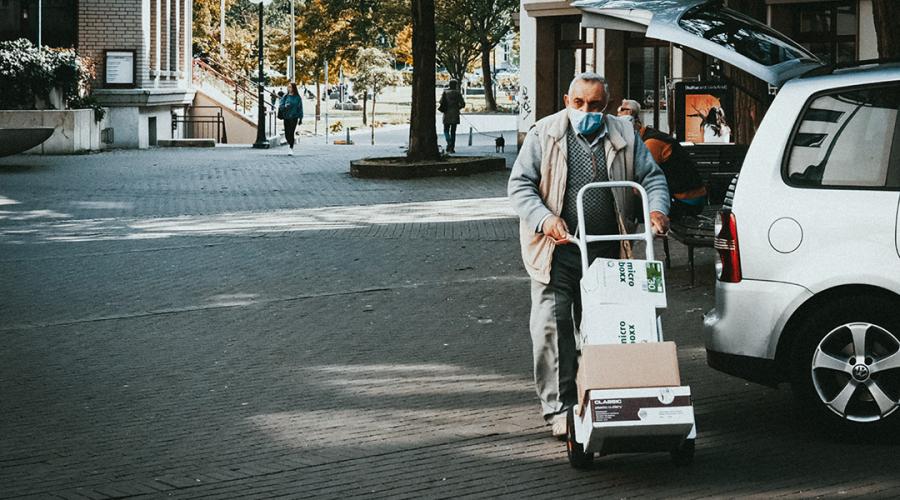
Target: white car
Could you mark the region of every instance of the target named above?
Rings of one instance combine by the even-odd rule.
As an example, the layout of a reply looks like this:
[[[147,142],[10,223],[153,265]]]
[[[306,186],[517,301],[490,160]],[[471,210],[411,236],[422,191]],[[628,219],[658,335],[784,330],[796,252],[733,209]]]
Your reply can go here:
[[[586,0],[575,4],[588,12],[585,18],[599,27],[627,24],[646,35],[701,50],[781,88],[756,133],[720,215],[715,246],[720,256],[715,307],[703,318],[709,365],[718,370],[769,385],[789,382],[806,410],[822,422],[865,432],[900,423],[900,261],[900,64],[872,65],[833,71],[800,46],[767,27],[703,0],[661,1]]]

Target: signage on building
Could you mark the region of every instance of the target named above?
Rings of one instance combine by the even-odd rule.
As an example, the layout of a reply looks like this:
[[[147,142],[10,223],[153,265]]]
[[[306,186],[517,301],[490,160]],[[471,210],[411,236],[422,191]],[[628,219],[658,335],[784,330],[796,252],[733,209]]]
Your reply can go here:
[[[135,50],[107,50],[105,53],[104,87],[134,87],[136,71],[135,62]]]
[[[732,88],[727,83],[705,82],[678,82],[675,86],[675,126],[678,139],[683,142],[702,143],[733,143],[732,129],[733,122],[733,95]]]

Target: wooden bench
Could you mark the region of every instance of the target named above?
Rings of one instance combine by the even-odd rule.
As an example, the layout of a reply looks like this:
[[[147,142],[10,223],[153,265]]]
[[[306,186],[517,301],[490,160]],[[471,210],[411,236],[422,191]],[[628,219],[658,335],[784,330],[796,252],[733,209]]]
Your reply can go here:
[[[733,180],[739,172],[747,151],[747,145],[731,144],[698,144],[682,146],[696,164],[699,175],[707,187],[707,204],[700,215],[674,218],[670,221],[670,235],[688,247],[688,257],[691,273],[691,286],[695,284],[694,247],[713,247],[715,218],[725,199]],[[667,240],[664,240],[664,249],[667,269],[671,267],[671,262]]]

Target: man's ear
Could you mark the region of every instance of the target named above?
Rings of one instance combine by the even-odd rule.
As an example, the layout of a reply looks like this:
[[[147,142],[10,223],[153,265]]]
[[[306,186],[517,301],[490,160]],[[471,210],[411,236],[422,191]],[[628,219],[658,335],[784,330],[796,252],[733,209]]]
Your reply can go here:
[[[564,106],[565,107],[569,107],[569,98],[567,94],[564,94],[563,98]]]

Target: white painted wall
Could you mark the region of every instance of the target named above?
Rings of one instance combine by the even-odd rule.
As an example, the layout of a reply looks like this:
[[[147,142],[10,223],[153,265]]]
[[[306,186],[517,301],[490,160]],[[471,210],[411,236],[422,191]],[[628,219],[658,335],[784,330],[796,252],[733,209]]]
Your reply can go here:
[[[525,0],[521,0],[519,13],[520,17],[520,89],[517,97],[519,104],[519,112],[517,120],[517,128],[520,133],[526,132],[534,123],[534,93],[536,86],[536,74],[535,70],[536,52],[536,24],[535,19],[529,16],[525,9]]]
[[[879,58],[877,46],[877,39],[874,22],[872,0],[860,0],[858,10],[858,20],[859,24],[858,31],[858,58],[862,60]]]

